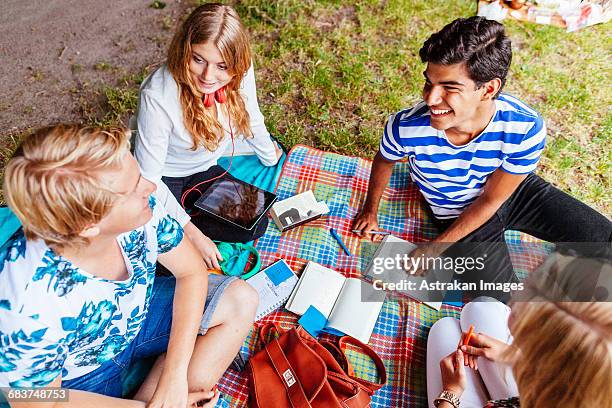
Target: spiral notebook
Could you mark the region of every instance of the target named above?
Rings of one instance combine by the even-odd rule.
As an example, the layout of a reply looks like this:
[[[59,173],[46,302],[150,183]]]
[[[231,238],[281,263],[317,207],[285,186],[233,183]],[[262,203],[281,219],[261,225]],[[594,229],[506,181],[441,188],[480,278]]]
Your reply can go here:
[[[284,260],[281,259],[267,267],[252,277],[246,280],[259,294],[259,304],[257,310],[255,319],[256,321],[260,319],[284,305],[291,294],[298,281],[297,277]]]

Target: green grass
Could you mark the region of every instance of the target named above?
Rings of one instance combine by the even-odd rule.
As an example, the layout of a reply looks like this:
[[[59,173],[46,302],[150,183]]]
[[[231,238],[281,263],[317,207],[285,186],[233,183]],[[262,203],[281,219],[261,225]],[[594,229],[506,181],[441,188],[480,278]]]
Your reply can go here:
[[[288,147],[301,143],[344,154],[372,157],[377,149],[383,126],[389,114],[420,101],[424,66],[418,58],[418,49],[429,35],[457,17],[475,15],[475,2],[431,0],[402,0],[345,2],[329,0],[284,0],[273,2],[258,0],[245,0],[234,3],[251,35],[260,104],[270,131]],[[612,99],[609,83],[610,71],[610,23],[587,28],[572,34],[556,28],[506,20],[505,24],[513,42],[514,58],[506,90],[530,104],[542,114],[548,126],[548,143],[537,172],[549,181],[608,215],[612,215],[612,191],[610,178],[612,120],[610,110]],[[138,87],[144,76],[142,72],[118,78],[116,86],[100,88],[97,92],[105,100],[103,112],[91,113],[84,100],[84,118],[91,123],[126,122],[136,105]]]
[[[93,65],[94,70],[101,71],[109,71],[113,69],[113,66],[109,63],[104,61],[100,61]]]
[[[116,86],[105,85],[98,89],[94,93],[94,98],[88,98],[81,95],[80,107],[84,121],[90,125],[103,126],[122,124],[126,125],[129,117],[135,113],[137,107],[139,86],[149,73],[152,68],[146,67],[140,71],[135,73],[122,75],[116,81]]]

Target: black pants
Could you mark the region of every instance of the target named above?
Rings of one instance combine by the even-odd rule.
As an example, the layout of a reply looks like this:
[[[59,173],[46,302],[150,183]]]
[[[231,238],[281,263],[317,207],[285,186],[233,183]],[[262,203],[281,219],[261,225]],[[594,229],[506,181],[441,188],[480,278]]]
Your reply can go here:
[[[447,250],[445,255],[452,257],[470,257],[486,255],[483,270],[477,273],[466,273],[458,278],[467,282],[476,282],[482,280],[501,283],[518,281],[514,271],[504,239],[504,231],[509,229],[521,231],[544,240],[573,251],[580,255],[609,257],[612,238],[612,222],[590,207],[558,189],[534,174],[529,174],[510,197],[487,222]],[[487,295],[503,300],[508,300],[508,293],[486,291],[474,293],[473,295]],[[438,220],[434,218],[434,222],[441,232],[447,229],[456,219]]]
[[[185,203],[185,207],[188,213],[197,215],[191,217],[191,222],[207,236],[213,240],[228,242],[240,242],[244,243],[258,238],[265,233],[268,223],[268,219],[266,216],[262,217],[259,223],[251,230],[246,230],[222,221],[204,213],[194,205],[195,201],[207,190],[215,180],[203,184],[198,187],[199,193],[195,190],[186,197]],[[162,180],[180,203],[183,192],[203,181],[211,179],[224,173],[226,171],[220,166],[216,165],[205,171],[190,176],[182,177],[162,177]],[[224,177],[235,178],[228,173]]]

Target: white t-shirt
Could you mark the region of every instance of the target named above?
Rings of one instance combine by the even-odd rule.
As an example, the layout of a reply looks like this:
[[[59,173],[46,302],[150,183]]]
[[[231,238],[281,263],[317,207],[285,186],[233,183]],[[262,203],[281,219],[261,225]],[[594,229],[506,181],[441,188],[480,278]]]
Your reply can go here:
[[[231,144],[229,124],[221,105],[217,104],[218,119],[226,131],[216,150],[212,152],[203,147],[192,150],[193,138],[184,125],[177,84],[166,65],[162,65],[141,84],[137,117],[138,130],[135,145],[135,156],[139,163],[143,176],[157,184],[157,196],[171,215],[183,226],[191,219],[161,180],[161,176],[174,177],[183,177],[207,170],[215,164]],[[263,116],[259,108],[257,98],[254,71],[251,65],[241,84],[240,88],[250,119],[250,126],[253,136],[244,138],[266,167],[277,163],[274,144],[266,128]],[[234,137],[238,136],[243,137],[234,133]]]
[[[147,315],[155,276],[157,254],[169,251],[182,241],[183,230],[151,196],[149,204],[153,209],[153,217],[146,225],[116,237],[128,270],[128,278],[120,282],[99,278],[78,267],[52,250],[41,240],[27,241],[21,229],[0,249],[0,387],[45,387],[61,373],[63,380],[73,379],[89,373],[124,350],[136,337]]]

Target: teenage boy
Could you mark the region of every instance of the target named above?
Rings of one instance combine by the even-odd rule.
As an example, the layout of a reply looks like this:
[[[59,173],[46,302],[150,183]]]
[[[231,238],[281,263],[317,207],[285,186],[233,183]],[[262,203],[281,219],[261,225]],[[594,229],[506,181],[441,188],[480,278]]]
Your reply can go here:
[[[23,225],[0,254],[0,386],[17,388],[55,386],[70,389],[67,401],[56,406],[184,407],[210,399],[206,406],[214,406],[219,393],[211,390],[238,351],[252,324],[257,304],[257,294],[242,281],[208,274],[207,268],[180,226],[155,200],[153,183],[141,176],[123,129],[86,128],[74,125],[58,125],[41,129],[26,138],[6,168],[3,188],[8,203]],[[158,359],[133,400],[122,399],[122,375],[134,360],[158,355]],[[154,277],[157,260],[173,273],[173,277]],[[43,407],[39,402],[21,402],[14,398],[14,406]]]
[[[422,61],[427,63],[422,103],[391,115],[385,127],[379,150],[374,159],[365,206],[356,218],[354,227],[365,234],[378,228],[377,213],[380,199],[397,160],[408,158],[412,180],[418,187],[434,216],[434,221],[441,233],[433,243],[493,243],[474,253],[490,256],[483,278],[492,282],[509,282],[516,281],[504,239],[504,231],[508,229],[519,230],[550,242],[610,242],[612,235],[612,222],[589,207],[554,187],[533,173],[545,144],[546,130],[544,122],[537,112],[516,98],[500,92],[505,84],[512,56],[510,39],[506,37],[502,24],[479,17],[457,19],[429,38],[419,52]],[[426,245],[413,252],[412,256],[438,256],[445,245]],[[453,254],[465,256],[470,249],[464,247]]]

